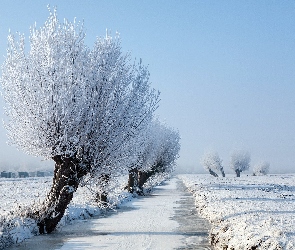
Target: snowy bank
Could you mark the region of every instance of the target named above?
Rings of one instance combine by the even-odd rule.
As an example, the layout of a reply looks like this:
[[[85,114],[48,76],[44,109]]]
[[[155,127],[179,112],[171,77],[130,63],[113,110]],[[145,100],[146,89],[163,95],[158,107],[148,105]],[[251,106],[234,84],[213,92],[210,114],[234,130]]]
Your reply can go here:
[[[8,179],[0,178],[0,201],[0,249],[4,249],[12,244],[19,243],[27,239],[39,234],[36,221],[27,217],[28,212],[32,211],[40,206],[51,186],[52,182],[52,177],[45,177],[43,178],[26,178]],[[64,216],[59,224],[59,228],[78,219],[86,219],[104,212],[107,210],[103,207],[100,207],[98,203],[94,201],[95,197],[92,190],[87,186],[79,187],[66,211]],[[117,207],[121,204],[132,199],[134,197],[124,189],[128,181],[128,177],[124,176],[111,181],[108,190],[109,205],[110,209]],[[158,185],[169,176],[166,174],[162,174],[150,179],[145,185],[145,190],[150,191],[154,186]]]
[[[295,249],[295,174],[283,175],[257,176],[246,176],[238,178],[234,177],[220,178],[215,178],[208,175],[192,175],[188,174],[178,176],[195,196],[196,202],[196,206],[200,215],[209,220],[212,225],[210,236],[211,244],[217,249]]]

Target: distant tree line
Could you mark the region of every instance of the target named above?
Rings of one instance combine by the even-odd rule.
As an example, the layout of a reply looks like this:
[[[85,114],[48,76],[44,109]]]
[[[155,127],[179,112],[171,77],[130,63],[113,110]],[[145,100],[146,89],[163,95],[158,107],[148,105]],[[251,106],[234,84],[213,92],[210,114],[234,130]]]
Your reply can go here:
[[[220,173],[222,177],[225,177],[224,169],[222,163],[222,161],[219,156],[217,152],[206,152],[201,160],[201,163],[206,170],[212,175],[215,177],[219,176]],[[251,158],[249,153],[247,151],[239,150],[240,151],[235,151],[231,154],[230,159],[230,167],[235,173],[237,177],[241,177],[240,176],[243,171],[249,170]],[[265,175],[269,173],[269,168],[270,164],[267,162],[261,162],[254,166],[253,173],[254,176],[261,175]]]

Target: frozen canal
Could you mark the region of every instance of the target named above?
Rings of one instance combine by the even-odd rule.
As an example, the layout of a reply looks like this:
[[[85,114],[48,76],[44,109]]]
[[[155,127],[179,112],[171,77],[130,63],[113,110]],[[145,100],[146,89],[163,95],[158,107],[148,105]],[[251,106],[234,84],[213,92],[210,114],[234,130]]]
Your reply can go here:
[[[162,186],[156,187],[150,196],[141,197],[125,204],[115,211],[109,212],[103,217],[99,217],[89,220],[81,221],[74,224],[63,227],[61,231],[48,235],[37,236],[25,241],[19,246],[12,247],[8,249],[28,249],[32,250],[37,249],[59,249],[63,250],[86,249],[173,249],[211,249],[208,243],[208,234],[209,226],[207,222],[197,216],[194,206],[194,199],[185,189],[180,180],[173,178]]]

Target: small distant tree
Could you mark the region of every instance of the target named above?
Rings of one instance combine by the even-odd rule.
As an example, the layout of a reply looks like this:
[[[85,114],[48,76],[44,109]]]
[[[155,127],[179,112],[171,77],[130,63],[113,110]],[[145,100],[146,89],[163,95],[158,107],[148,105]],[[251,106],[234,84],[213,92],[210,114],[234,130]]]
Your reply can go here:
[[[201,163],[205,169],[209,171],[209,173],[215,177],[218,177],[218,174],[215,172],[221,172],[222,176],[225,177],[225,175],[224,170],[222,165],[222,161],[219,156],[217,152],[208,152],[207,154],[206,152],[201,161]]]
[[[269,169],[270,165],[268,162],[261,162],[256,165],[255,166],[253,170],[253,176],[257,176],[266,175],[269,173]]]
[[[232,153],[230,162],[230,166],[235,172],[237,177],[240,177],[240,173],[249,169],[250,165],[250,159],[251,161],[250,154],[246,151],[236,151]]]

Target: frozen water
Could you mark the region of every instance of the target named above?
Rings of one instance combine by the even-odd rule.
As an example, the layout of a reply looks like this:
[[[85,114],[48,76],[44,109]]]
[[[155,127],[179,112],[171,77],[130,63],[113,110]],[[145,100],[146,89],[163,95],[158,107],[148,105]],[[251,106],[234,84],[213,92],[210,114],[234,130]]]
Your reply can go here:
[[[115,211],[108,212],[93,219],[81,221],[72,225],[64,226],[61,230],[50,235],[37,236],[25,241],[21,245],[10,248],[20,250],[28,249],[32,250],[37,249],[60,249],[64,250],[85,249],[190,249],[210,249],[208,242],[208,231],[209,225],[205,220],[198,217],[195,210],[193,197],[184,190],[184,187],[178,179],[174,178],[166,182],[162,186],[156,187],[151,195],[135,199],[123,205]]]

